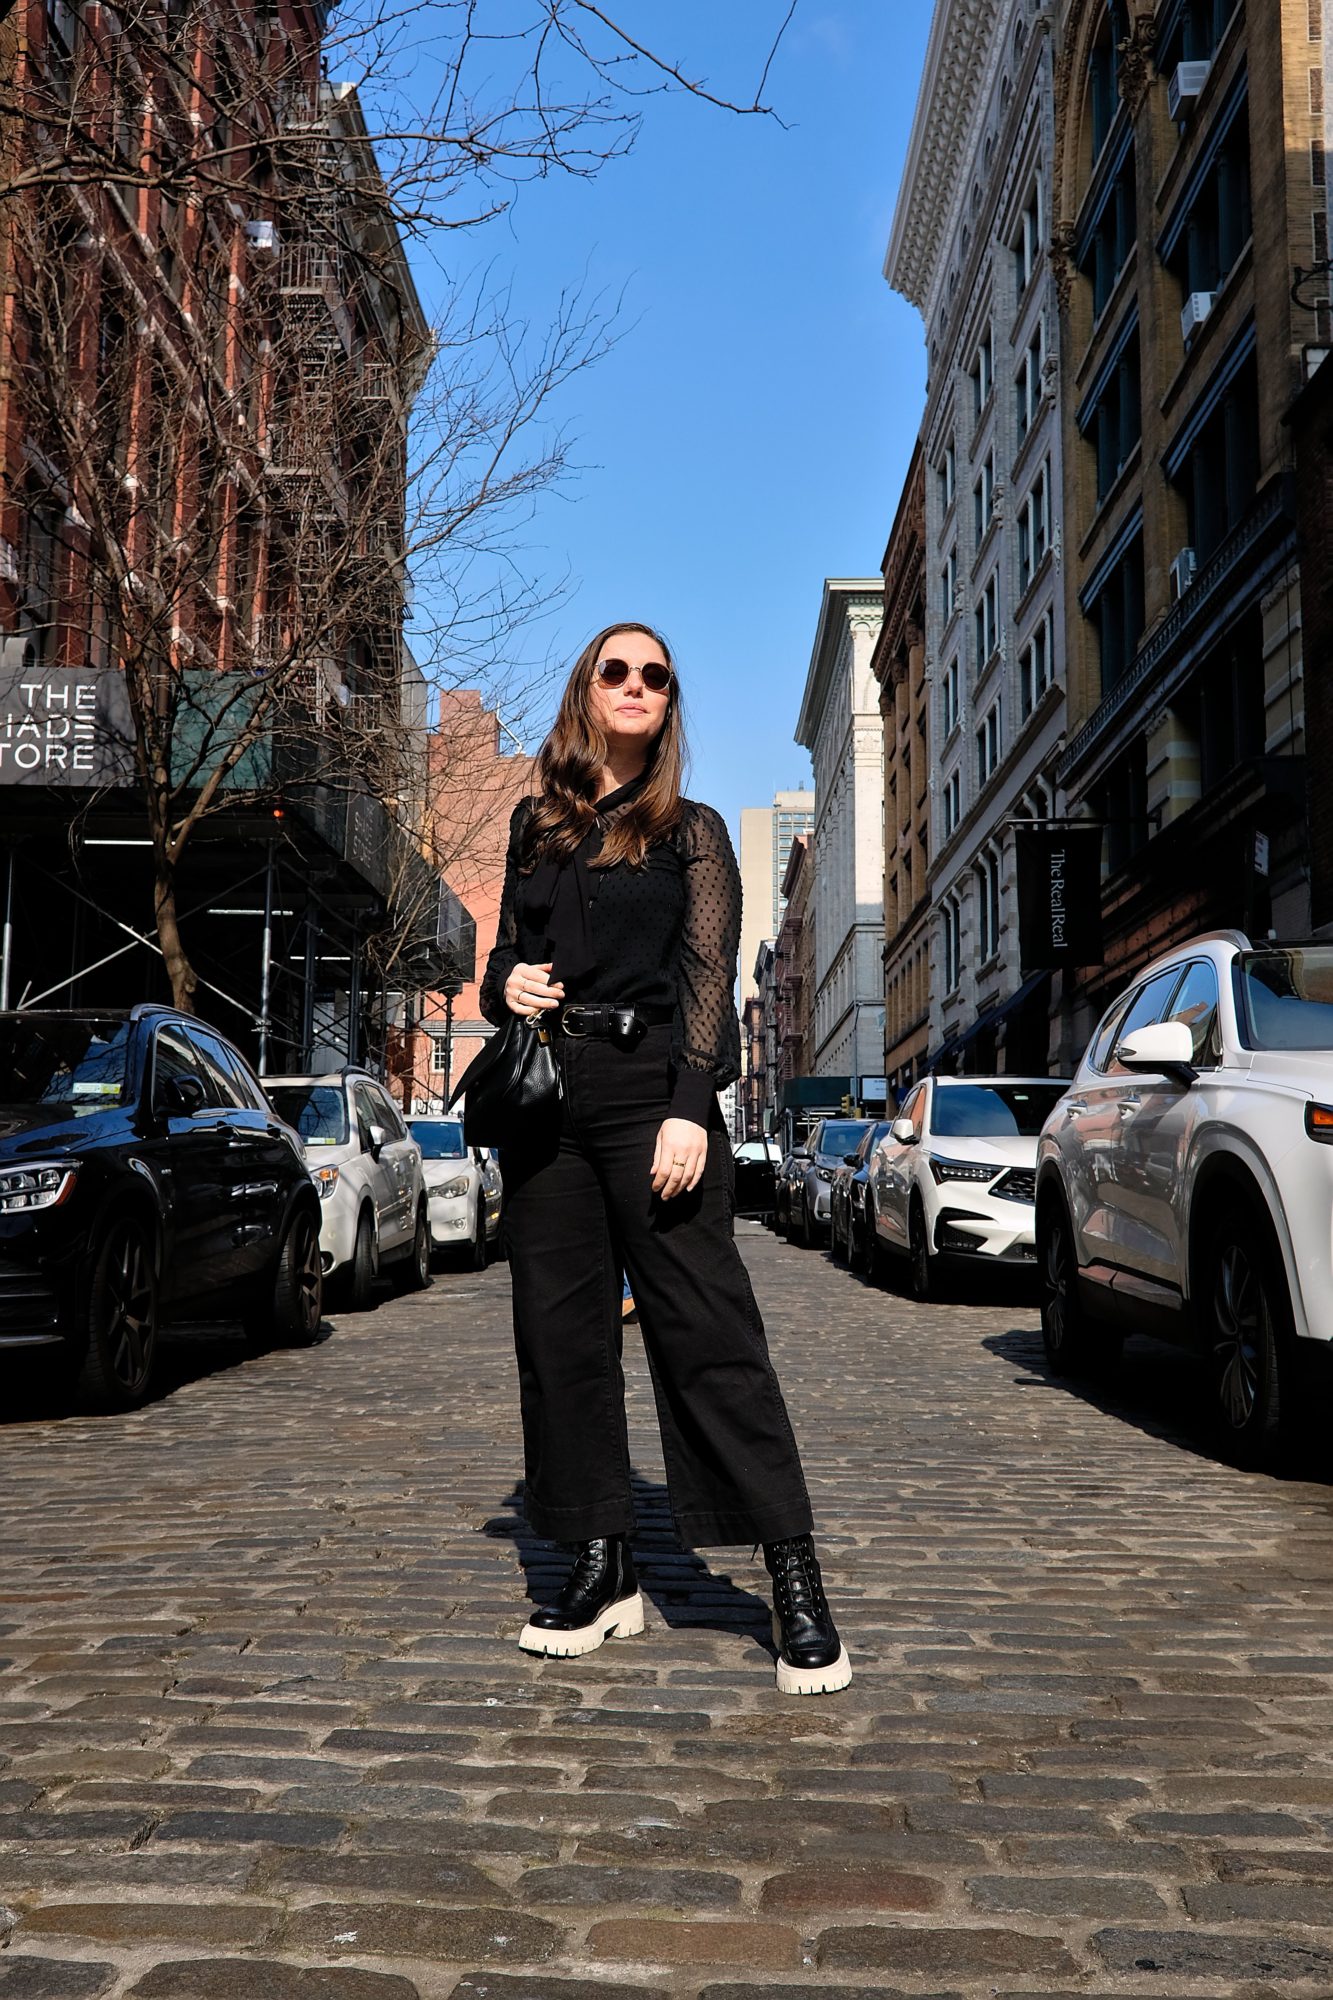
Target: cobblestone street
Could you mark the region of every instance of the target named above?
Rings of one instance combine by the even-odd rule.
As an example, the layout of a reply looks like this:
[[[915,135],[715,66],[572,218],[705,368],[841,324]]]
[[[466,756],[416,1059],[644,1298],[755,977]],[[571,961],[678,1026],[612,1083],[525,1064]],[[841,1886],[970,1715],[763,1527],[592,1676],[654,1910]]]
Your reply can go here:
[[[558,1571],[516,1513],[517,1440],[506,1272],[438,1275],[429,1294],[342,1318],[316,1350],[248,1356],[238,1339],[176,1350],[161,1399],[131,1419],[52,1421],[31,1405],[0,1423],[0,2000],[606,2000],[628,1993],[753,2000],[767,1994],[1333,1994],[1333,1529],[1325,1486],[1244,1476],[1210,1458],[1188,1416],[1196,1383],[1184,1362],[1144,1344],[1109,1395],[1081,1396],[1048,1378],[1030,1304],[917,1306],[740,1224],[812,1484],[828,1579],[858,1676],[845,1696],[798,1704],[775,1693],[763,1562],[747,1549],[685,1555],[671,1538],[638,1336],[629,1337],[649,1630],[580,1661],[538,1663],[514,1648],[525,1605]]]

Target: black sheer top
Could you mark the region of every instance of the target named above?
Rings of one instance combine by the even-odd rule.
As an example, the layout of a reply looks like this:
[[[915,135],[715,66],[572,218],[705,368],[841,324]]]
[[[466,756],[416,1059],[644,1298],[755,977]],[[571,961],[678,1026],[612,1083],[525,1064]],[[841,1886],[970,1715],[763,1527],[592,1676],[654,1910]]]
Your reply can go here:
[[[521,874],[523,832],[532,802],[521,801],[512,816],[497,936],[480,989],[481,1011],[493,1024],[502,1025],[507,1015],[503,986],[515,964],[554,961],[553,978],[565,982],[567,1002],[639,1004],[674,1008],[672,1059],[676,1074],[669,1114],[707,1126],[715,1092],[740,1074],[739,1025],[733,998],[741,915],[740,878],[725,823],[714,809],[686,799],[680,823],[668,839],[651,847],[641,869],[622,862],[603,870],[587,867],[600,849],[604,825],[640,790],[637,782],[603,798],[598,824],[571,861]],[[576,884],[580,890],[576,916],[571,893]]]

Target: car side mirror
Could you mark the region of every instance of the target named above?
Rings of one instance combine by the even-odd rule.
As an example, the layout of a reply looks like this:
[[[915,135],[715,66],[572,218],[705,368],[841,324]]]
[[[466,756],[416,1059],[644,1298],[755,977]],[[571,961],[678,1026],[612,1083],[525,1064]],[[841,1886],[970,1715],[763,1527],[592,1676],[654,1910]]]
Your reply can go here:
[[[844,1163],[850,1166],[859,1166],[860,1162],[860,1155],[859,1151],[852,1151],[844,1154]]]
[[[367,1130],[368,1149],[372,1157],[377,1161],[387,1141],[388,1134],[383,1127],[378,1125],[370,1125]]]
[[[204,1107],[205,1095],[201,1082],[195,1077],[188,1075],[164,1079],[157,1092],[157,1108],[163,1115],[187,1117],[195,1115]]]
[[[1194,1052],[1192,1031],[1184,1021],[1167,1021],[1150,1024],[1133,1031],[1114,1050],[1114,1059],[1122,1068],[1133,1073],[1154,1073],[1167,1075],[1186,1085],[1195,1081],[1198,1074],[1193,1061]]]
[[[894,1121],[891,1128],[891,1137],[898,1144],[911,1144],[917,1141],[917,1133],[911,1120],[907,1118],[899,1118]]]

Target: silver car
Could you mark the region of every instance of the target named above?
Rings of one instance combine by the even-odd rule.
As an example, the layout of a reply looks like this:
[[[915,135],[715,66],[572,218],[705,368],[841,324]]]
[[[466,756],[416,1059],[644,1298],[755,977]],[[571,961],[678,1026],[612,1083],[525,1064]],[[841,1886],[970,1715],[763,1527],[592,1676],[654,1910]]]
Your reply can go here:
[[[424,1289],[430,1282],[430,1237],[420,1149],[384,1086],[370,1072],[351,1068],[329,1075],[265,1077],[263,1087],[276,1113],[299,1134],[321,1202],[321,1254],[326,1281],[340,1289],[354,1310],[366,1308],[380,1267],[391,1267],[402,1290]]]
[[[853,1118],[822,1118],[808,1140],[805,1159],[798,1158],[799,1177],[791,1188],[787,1233],[789,1239],[809,1249],[823,1241],[829,1230],[831,1213],[831,1183],[849,1155],[857,1149],[873,1121]]]
[[[500,1247],[502,1178],[493,1153],[466,1145],[460,1120],[440,1116],[421,1116],[410,1119],[409,1130],[421,1148],[432,1250],[460,1252],[474,1270],[482,1270]]]

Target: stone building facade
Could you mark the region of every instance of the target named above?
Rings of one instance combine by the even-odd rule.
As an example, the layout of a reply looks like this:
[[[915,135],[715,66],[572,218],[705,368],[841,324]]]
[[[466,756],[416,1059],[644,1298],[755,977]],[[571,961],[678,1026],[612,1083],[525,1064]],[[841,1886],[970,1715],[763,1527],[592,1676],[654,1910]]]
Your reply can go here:
[[[884,863],[885,1074],[890,1088],[903,1089],[922,1073],[929,1050],[930,690],[926,675],[925,455],[917,444],[884,558],[884,621],[870,664],[879,684],[884,748]]]
[[[776,1084],[779,1104],[782,1086],[796,1077],[810,1074],[811,1008],[813,989],[813,930],[808,903],[812,871],[811,859],[812,835],[799,835],[792,841],[782,885],[784,912],[774,951],[776,986]]]
[[[883,618],[883,578],[827,579],[795,739],[812,753],[817,804],[812,853],[813,958],[814,992],[809,1052],[812,1075],[879,1075],[883,1058],[883,740],[877,684],[870,663]]]
[[[1309,925],[1304,806],[1305,682],[1288,411],[1306,373],[1303,350],[1328,345],[1328,281],[1306,307],[1292,302],[1293,270],[1327,256],[1323,91],[1324,9],[1317,1],[1065,0],[1061,19],[1054,224],[1063,312],[1069,729],[1055,773],[1064,810],[1103,821],[1104,965],[1089,969],[1066,1007],[1066,1053],[1074,1054],[1104,1002],[1148,956],[1192,933],[1220,926],[1300,935]]]
[[[1052,976],[1022,965],[1018,940],[1013,820],[1050,817],[1056,805],[1053,772],[1066,719],[1058,295],[1049,245],[1055,143],[1053,9],[1037,0],[938,0],[885,269],[886,278],[923,313],[928,353],[927,404],[921,433],[924,462],[924,673],[929,692],[927,732],[932,769],[927,849],[930,946],[928,1061],[948,1069],[1046,1071],[1051,1037]],[[919,1035],[891,1049],[895,1068],[920,1065]],[[905,997],[901,1024],[906,1028],[914,1002]],[[902,973],[911,993],[911,961]]]

